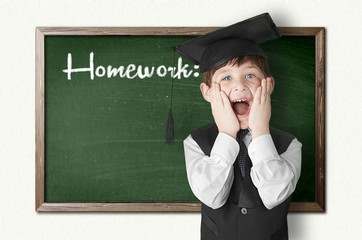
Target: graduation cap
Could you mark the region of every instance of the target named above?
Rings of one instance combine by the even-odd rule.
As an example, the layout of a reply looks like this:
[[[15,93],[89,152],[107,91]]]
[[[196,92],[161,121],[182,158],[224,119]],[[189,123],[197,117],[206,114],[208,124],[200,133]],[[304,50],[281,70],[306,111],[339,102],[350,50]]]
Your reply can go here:
[[[263,51],[258,45],[258,44],[266,41],[275,39],[280,37],[278,30],[272,19],[268,13],[264,13],[229,26],[204,35],[199,37],[194,38],[178,45],[174,46],[173,49],[190,60],[194,63],[200,66],[200,71],[205,72],[221,65],[234,58],[244,55],[256,55],[267,59],[267,58]],[[171,144],[173,137],[172,97],[172,93],[173,83],[171,89],[171,100],[166,132],[166,141]]]
[[[205,72],[222,64],[236,57],[244,55],[255,55],[267,58],[266,56],[258,44],[266,41],[275,39],[281,37],[272,19],[268,13],[265,13],[260,15],[250,18],[232,25],[207,34],[190,40],[175,46],[174,45],[174,50],[178,52],[196,64],[200,66],[201,72]]]

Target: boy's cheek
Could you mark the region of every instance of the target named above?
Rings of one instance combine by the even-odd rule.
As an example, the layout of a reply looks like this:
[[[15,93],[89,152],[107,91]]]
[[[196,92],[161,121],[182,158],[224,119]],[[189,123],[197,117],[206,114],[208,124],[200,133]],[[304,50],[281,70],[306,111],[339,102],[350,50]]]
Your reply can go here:
[[[255,95],[255,94],[258,88],[261,87],[261,80],[259,83],[254,86],[253,87],[251,91],[253,95],[254,97]]]
[[[226,95],[229,99],[230,97],[231,90],[230,89],[225,87],[221,85],[220,86],[220,91],[223,91]]]

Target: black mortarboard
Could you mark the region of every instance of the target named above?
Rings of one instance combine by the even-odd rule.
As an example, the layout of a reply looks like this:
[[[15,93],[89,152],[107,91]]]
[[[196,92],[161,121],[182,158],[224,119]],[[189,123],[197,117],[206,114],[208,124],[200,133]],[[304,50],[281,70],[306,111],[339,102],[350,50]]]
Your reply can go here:
[[[174,49],[187,58],[199,66],[202,73],[216,67],[236,57],[244,55],[257,55],[266,58],[266,56],[258,44],[266,41],[275,39],[281,37],[273,21],[268,13],[265,13],[260,15],[250,18],[232,25],[204,35],[187,41],[178,45],[174,46]]]

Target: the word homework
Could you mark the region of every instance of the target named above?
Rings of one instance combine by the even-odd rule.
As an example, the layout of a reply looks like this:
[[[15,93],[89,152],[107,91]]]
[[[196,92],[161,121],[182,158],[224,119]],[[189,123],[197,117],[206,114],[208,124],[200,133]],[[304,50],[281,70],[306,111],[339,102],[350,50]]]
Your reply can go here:
[[[117,78],[115,77],[131,79],[138,78],[142,79],[147,78],[151,78],[155,74],[159,77],[166,77],[169,73],[171,77],[179,79],[184,78],[189,78],[192,74],[194,78],[199,76],[198,70],[199,66],[194,64],[194,69],[188,69],[191,67],[187,64],[183,64],[181,56],[179,57],[177,63],[177,67],[167,66],[161,65],[157,67],[153,66],[151,67],[133,64],[129,64],[126,66],[122,66],[114,67],[110,65],[106,66],[107,67],[101,65],[94,67],[94,54],[92,51],[89,55],[89,66],[84,67],[80,68],[73,68],[72,58],[72,54],[68,52],[67,63],[67,68],[62,71],[67,74],[67,79],[72,81],[72,74],[83,72],[89,72],[90,80],[94,80],[95,77],[102,78]]]

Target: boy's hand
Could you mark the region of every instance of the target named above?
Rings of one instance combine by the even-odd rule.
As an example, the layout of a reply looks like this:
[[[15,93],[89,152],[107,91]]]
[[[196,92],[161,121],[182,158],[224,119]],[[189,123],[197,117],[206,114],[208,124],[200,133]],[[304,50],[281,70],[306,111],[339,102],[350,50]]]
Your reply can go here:
[[[273,90],[272,79],[268,77],[267,79],[263,79],[255,94],[252,106],[251,107],[249,118],[249,127],[252,132],[252,140],[259,136],[270,133],[269,128],[269,123],[271,116],[271,98],[270,96]]]
[[[226,96],[225,92],[221,91],[218,83],[213,83],[209,91],[210,100],[212,111],[213,116],[216,124],[220,132],[226,133],[236,139],[237,132],[239,131],[239,122],[233,110],[228,97]]]

